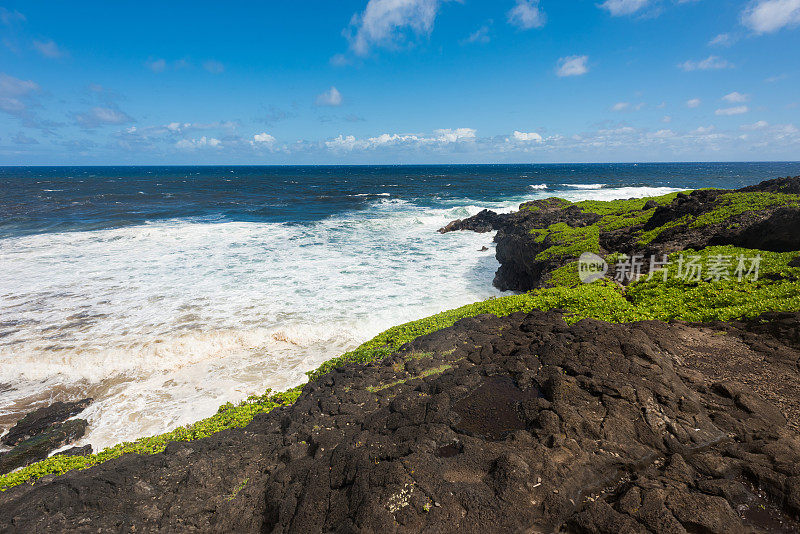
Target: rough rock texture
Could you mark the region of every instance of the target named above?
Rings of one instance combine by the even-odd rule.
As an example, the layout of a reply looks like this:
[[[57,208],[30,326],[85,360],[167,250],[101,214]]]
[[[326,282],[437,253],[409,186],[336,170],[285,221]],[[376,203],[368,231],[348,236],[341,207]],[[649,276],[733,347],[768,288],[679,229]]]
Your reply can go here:
[[[89,398],[71,402],[56,402],[48,406],[40,408],[26,415],[20,420],[0,439],[0,443],[10,446],[14,446],[45,431],[57,423],[61,423],[83,411],[94,400]]]
[[[601,255],[616,252],[646,256],[666,254],[690,248],[698,249],[713,245],[733,245],[781,252],[800,250],[800,207],[765,207],[735,215],[721,222],[695,227],[690,224],[676,224],[688,217],[696,218],[720,206],[722,195],[734,192],[729,190],[696,190],[687,195],[682,193],[670,204],[656,207],[654,201],[645,205],[643,211],[657,208],[644,224],[600,232],[599,241]],[[518,213],[500,214],[485,210],[467,219],[454,221],[438,231],[443,233],[460,230],[484,232],[496,230],[496,257],[500,264],[493,283],[498,289],[525,291],[546,285],[549,273],[564,264],[564,258],[535,259],[537,255],[552,245],[548,237],[537,241],[531,230],[565,222],[571,228],[587,227],[602,218],[596,214],[582,211],[579,207],[553,198],[521,204]],[[758,192],[800,194],[800,176],[766,181],[737,191],[747,193]],[[647,244],[642,244],[640,232],[653,230],[669,223],[676,223],[675,227],[667,228]]]
[[[75,419],[53,425],[32,437],[20,442],[8,452],[0,454],[0,474],[5,474],[19,467],[25,466],[48,457],[49,453],[82,437],[85,433],[88,421],[81,419]]]
[[[350,364],[307,384],[296,404],[256,418],[249,426],[193,442],[171,444],[164,453],[152,456],[127,455],[93,468],[14,488],[0,495],[0,531],[19,532],[89,531],[344,532],[499,532],[676,533],[797,532],[800,509],[800,440],[795,430],[799,407],[800,314],[773,314],[748,323],[702,324],[647,322],[615,325],[586,319],[569,327],[558,313],[535,313],[505,317],[479,316],[418,339],[379,364]],[[758,393],[773,378],[758,376],[768,366],[780,374],[787,388],[771,387],[769,400]],[[704,366],[713,361],[718,376],[707,377]]]

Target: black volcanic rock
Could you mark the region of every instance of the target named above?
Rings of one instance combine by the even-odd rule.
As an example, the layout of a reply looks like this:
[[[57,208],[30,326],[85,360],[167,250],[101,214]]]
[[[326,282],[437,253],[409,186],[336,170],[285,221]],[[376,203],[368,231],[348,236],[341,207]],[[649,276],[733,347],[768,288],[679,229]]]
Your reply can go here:
[[[645,322],[615,325],[587,319],[569,326],[560,314],[536,312],[505,317],[477,316],[411,342],[380,363],[346,365],[306,385],[295,404],[257,417],[246,428],[225,431],[205,439],[169,445],[160,455],[127,455],[92,468],[0,492],[0,531],[325,532],[705,532],[797,531],[800,508],[800,440],[796,431],[800,412],[800,314],[769,314],[751,322],[708,324]]]
[[[735,191],[727,190],[697,190],[687,194],[681,193],[669,204],[658,206],[653,200],[645,203],[642,211],[655,209],[645,224],[600,231],[599,242],[601,255],[619,252],[631,255],[658,256],[690,248],[699,249],[714,245],[731,245],[782,252],[800,249],[800,208],[788,206],[769,206],[734,214],[722,221],[698,226],[679,222],[693,220],[721,206],[721,195],[738,192],[745,193],[759,192],[800,194],[800,177],[771,180]],[[552,198],[521,204],[518,213],[498,214],[485,210],[473,217],[452,222],[438,231],[473,230],[483,232],[496,230],[496,256],[500,266],[496,273],[493,285],[502,290],[524,291],[548,285],[550,272],[565,264],[565,258],[548,257],[537,259],[537,255],[551,245],[547,238],[538,240],[532,229],[545,229],[554,224],[563,223],[572,228],[579,228],[594,224],[602,217],[560,199]],[[665,227],[655,238],[645,244],[641,243],[641,233],[660,228]]]
[[[48,406],[40,408],[26,415],[13,426],[0,440],[4,445],[13,446],[45,431],[57,423],[61,423],[83,411],[94,400],[89,398],[71,402],[56,402]]]
[[[75,419],[54,425],[42,432],[17,444],[14,448],[0,456],[0,474],[5,474],[19,467],[25,466],[48,457],[49,453],[84,436],[88,421],[81,419]]]
[[[87,456],[93,454],[93,450],[92,445],[88,444],[81,447],[72,447],[57,453],[54,455],[67,456]]]
[[[800,194],[800,180],[796,177],[785,177],[764,181],[756,185],[745,187],[739,190],[743,192],[766,192],[775,193]]]

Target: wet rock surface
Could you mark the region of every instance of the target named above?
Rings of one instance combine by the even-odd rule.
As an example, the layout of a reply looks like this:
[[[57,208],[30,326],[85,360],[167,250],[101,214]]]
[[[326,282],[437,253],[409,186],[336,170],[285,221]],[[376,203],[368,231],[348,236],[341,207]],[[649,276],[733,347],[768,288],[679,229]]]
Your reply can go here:
[[[40,408],[26,415],[20,420],[0,439],[0,443],[9,446],[13,446],[47,430],[56,423],[61,423],[83,411],[94,400],[89,398],[71,402],[56,402],[48,406]]]
[[[11,448],[6,452],[0,452],[0,475],[48,457],[51,452],[80,438],[86,433],[87,421],[82,419],[68,420],[83,411],[94,399],[87,398],[72,402],[57,402],[38,409],[26,415],[13,426],[0,439],[0,444]]]
[[[800,438],[796,430],[800,396],[795,394],[800,356],[800,314],[772,314],[751,322],[708,324],[646,322],[614,325],[588,319],[569,326],[559,313],[532,313],[505,317],[477,316],[411,342],[380,363],[346,365],[306,385],[296,404],[259,416],[245,429],[229,430],[195,442],[171,444],[164,453],[151,456],[127,455],[92,468],[0,492],[0,531],[19,532],[215,531],[220,532],[570,532],[615,533],[642,532],[797,532],[800,509]],[[769,362],[784,376],[788,389],[772,388],[768,399],[760,390],[767,385],[752,362]],[[706,371],[710,361],[717,361],[714,376]]]
[[[0,474],[7,473],[19,467],[25,466],[48,457],[49,453],[82,437],[85,433],[88,421],[81,419],[73,419],[65,422],[56,424],[30,438],[19,443],[9,451],[0,455]]]

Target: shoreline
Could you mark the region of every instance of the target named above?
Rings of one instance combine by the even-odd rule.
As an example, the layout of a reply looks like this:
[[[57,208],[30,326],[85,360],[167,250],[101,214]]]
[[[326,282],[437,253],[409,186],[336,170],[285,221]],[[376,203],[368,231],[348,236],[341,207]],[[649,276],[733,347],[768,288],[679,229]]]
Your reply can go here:
[[[221,407],[219,415],[233,416],[247,411],[250,416],[269,411],[285,412],[299,400],[306,404],[317,389],[331,387],[331,374],[359,382],[361,372],[401,373],[391,365],[370,362],[397,362],[398,354],[410,355],[402,366],[407,378],[382,381],[360,390],[375,394],[398,387],[410,394],[423,384],[428,388],[454,373],[486,373],[493,357],[511,357],[504,349],[495,349],[488,354],[452,360],[440,350],[428,365],[427,339],[450,344],[448,332],[480,330],[496,321],[484,313],[496,314],[502,324],[536,316],[536,309],[561,308],[562,320],[546,314],[540,317],[560,335],[565,328],[585,332],[584,318],[602,319],[627,328],[649,328],[630,321],[669,320],[670,336],[676,336],[684,346],[697,345],[699,335],[707,347],[718,341],[703,328],[741,337],[754,352],[767,350],[744,334],[758,331],[759,321],[736,323],[735,319],[760,316],[770,324],[787,324],[768,334],[784,345],[786,358],[800,350],[784,332],[795,327],[793,312],[800,310],[800,294],[797,290],[798,235],[792,233],[800,210],[800,177],[761,183],[760,189],[703,191],[632,201],[557,203],[539,201],[523,204],[518,212],[502,216],[484,212],[464,221],[454,221],[449,230],[497,231],[498,258],[502,258],[499,283],[536,291],[477,303],[391,328],[372,340],[308,373],[310,382],[283,394],[256,399],[251,405]],[[633,280],[622,288],[608,282],[574,286],[575,278],[563,269],[573,264],[579,249],[608,256],[610,244],[618,245],[613,252],[675,254],[691,245],[708,256],[749,250],[740,247],[759,239],[771,248],[790,251],[758,250],[763,257],[764,282],[740,294],[735,286],[718,286],[709,294],[702,282],[696,287],[680,285],[671,289],[646,280]],[[738,403],[769,416],[776,430],[786,425],[797,430],[796,409],[790,409],[791,421],[783,420],[757,395],[769,395],[769,381],[753,385],[755,393],[728,386],[711,390],[721,399],[748,398]],[[713,359],[704,362],[701,349],[690,367],[704,370],[699,376],[681,376],[682,387],[694,388],[709,381],[702,374],[713,375]],[[136,452],[178,451],[166,440],[156,445],[153,437]],[[219,417],[195,435],[187,432],[179,438],[204,437],[209,429],[219,430]],[[49,480],[15,493],[21,500],[34,487],[46,494]],[[282,416],[258,415],[253,424],[271,424]],[[711,351],[719,358],[732,349],[722,346]],[[59,469],[91,460],[68,460]],[[743,369],[730,368],[727,375],[742,376]],[[240,427],[249,422],[239,418],[231,427]],[[721,374],[710,382],[724,383],[726,376]],[[501,275],[504,266],[516,275]],[[485,339],[494,348],[499,339]],[[524,387],[514,372],[516,387]],[[402,417],[415,417],[401,408]],[[137,462],[128,455],[124,463]],[[711,395],[700,388],[697,395]],[[85,481],[88,475],[73,475]],[[597,227],[597,238],[589,230]],[[706,323],[698,325],[695,316]]]

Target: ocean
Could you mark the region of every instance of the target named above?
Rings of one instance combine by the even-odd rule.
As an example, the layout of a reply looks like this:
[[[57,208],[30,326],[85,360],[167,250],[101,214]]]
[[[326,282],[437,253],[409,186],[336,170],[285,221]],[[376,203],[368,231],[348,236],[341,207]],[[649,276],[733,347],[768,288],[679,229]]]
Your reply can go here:
[[[219,405],[271,389],[282,390],[304,382],[305,372],[373,337],[388,327],[501,294],[490,285],[497,266],[490,234],[459,232],[440,235],[435,231],[453,219],[468,217],[484,208],[508,212],[524,201],[558,195],[571,200],[639,197],[704,187],[736,188],[770,178],[800,174],[800,163],[687,163],[677,164],[252,167],[0,167],[0,432],[23,414],[48,402],[92,396],[97,400],[81,415],[89,420],[89,431],[79,444],[91,443],[95,449],[169,430],[214,414]]]

